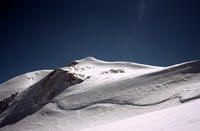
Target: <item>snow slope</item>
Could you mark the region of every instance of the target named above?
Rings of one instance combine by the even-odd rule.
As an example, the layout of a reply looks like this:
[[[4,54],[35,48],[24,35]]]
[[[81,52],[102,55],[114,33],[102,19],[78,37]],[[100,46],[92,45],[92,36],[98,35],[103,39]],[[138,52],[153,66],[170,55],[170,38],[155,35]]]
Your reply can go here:
[[[88,129],[82,130],[80,131],[199,131],[200,129],[200,110],[199,112],[200,104],[200,100],[198,100],[193,102],[162,110],[144,114],[143,115],[139,115],[125,120],[122,120],[115,122],[99,126]]]
[[[60,131],[64,130],[75,131],[90,128],[99,125],[117,121],[123,119],[134,118],[134,116],[182,104],[186,102],[200,97],[200,61],[198,60],[167,67],[159,67],[151,66],[128,62],[107,62],[96,59],[92,57],[88,57],[84,59],[75,61],[66,67],[59,68],[53,71],[48,71],[44,73],[39,72],[44,75],[39,76],[36,81],[31,83],[27,86],[19,86],[19,89],[15,89],[15,86],[7,86],[4,82],[0,87],[0,97],[4,98],[0,102],[7,106],[0,114],[0,130],[13,130],[17,131],[38,130],[53,130]],[[25,76],[12,82],[13,84],[22,83],[27,77]],[[7,89],[8,94],[4,95],[5,89]],[[13,92],[17,92],[17,94],[12,95]]]
[[[42,70],[40,71],[36,71],[24,74],[16,77],[7,81],[0,85],[0,100],[6,98],[6,97],[11,95],[12,94],[23,91],[24,90],[30,86],[37,82],[43,78],[49,73],[52,71],[50,70]]]

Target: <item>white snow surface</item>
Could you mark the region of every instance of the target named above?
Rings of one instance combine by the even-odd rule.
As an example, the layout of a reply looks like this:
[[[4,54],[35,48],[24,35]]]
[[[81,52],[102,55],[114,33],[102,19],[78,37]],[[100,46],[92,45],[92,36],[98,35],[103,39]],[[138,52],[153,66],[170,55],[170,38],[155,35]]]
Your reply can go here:
[[[128,62],[107,62],[95,59],[91,56],[81,60],[77,60],[73,62],[68,66],[56,69],[53,71],[49,70],[33,72],[14,78],[0,85],[0,130],[5,131],[35,131],[39,130],[46,131],[54,131],[103,130],[134,130],[144,130],[148,129],[161,130],[162,124],[170,124],[165,130],[180,129],[179,124],[188,129],[200,130],[198,125],[191,126],[189,120],[197,119],[194,114],[198,115],[197,107],[199,107],[200,89],[200,61],[198,60],[184,63],[167,67],[162,67],[152,66]],[[180,117],[189,118],[186,120],[178,119],[182,113],[186,116]],[[158,126],[152,125],[151,120],[157,122]],[[172,114],[165,117],[161,117],[164,113]],[[188,115],[185,114],[185,109],[188,109]],[[178,113],[171,113],[176,109]],[[153,115],[155,115],[155,119],[152,119]],[[132,125],[133,121],[138,121]],[[187,102],[194,100],[196,102]],[[191,107],[195,107],[194,111]],[[171,122],[175,124],[172,126]],[[146,125],[140,128],[144,124]]]
[[[108,124],[102,125],[88,129],[80,130],[83,131],[199,131],[200,129],[200,110],[199,112],[200,106],[200,100],[198,100],[193,102],[162,110],[144,114],[140,115],[130,118],[124,120],[120,120],[116,122],[113,122]]]

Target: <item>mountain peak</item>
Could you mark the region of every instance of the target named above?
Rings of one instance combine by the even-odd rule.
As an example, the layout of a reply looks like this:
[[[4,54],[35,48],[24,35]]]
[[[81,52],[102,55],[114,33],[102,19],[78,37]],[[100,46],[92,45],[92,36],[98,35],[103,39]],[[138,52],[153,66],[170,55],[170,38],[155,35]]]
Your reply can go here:
[[[88,57],[83,59],[74,61],[66,67],[62,67],[54,70],[32,72],[12,79],[0,85],[0,130],[14,130],[18,131],[27,128],[34,130],[47,130],[50,128],[58,130],[62,130],[64,128],[66,130],[75,131],[94,126],[131,117],[148,112],[155,111],[177,105],[184,104],[188,101],[200,98],[199,82],[200,76],[200,61],[198,60],[184,63],[168,67],[159,67],[121,61],[113,62],[108,62],[97,59],[93,57]]]

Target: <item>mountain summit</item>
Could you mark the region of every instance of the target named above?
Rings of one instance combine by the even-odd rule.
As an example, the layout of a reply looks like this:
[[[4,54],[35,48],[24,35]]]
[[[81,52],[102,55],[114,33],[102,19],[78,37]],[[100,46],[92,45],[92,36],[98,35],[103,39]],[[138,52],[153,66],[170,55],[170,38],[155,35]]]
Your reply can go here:
[[[200,60],[193,61],[166,67],[151,66],[129,62],[107,62],[96,59],[92,57],[88,57],[84,59],[74,61],[67,66],[53,70],[44,70],[32,72],[19,76],[5,82],[0,85],[0,130],[5,131],[9,131],[13,130],[18,131],[28,131],[47,130],[58,131],[97,130],[110,130],[112,129],[105,126],[101,126],[111,122],[112,127],[119,124],[121,120],[127,120],[126,123],[131,121],[127,119],[135,118],[131,122],[133,123],[137,121],[136,118],[142,115],[147,119],[163,110],[168,110],[164,112],[169,112],[176,109],[170,109],[181,106],[179,109],[190,109],[188,105],[195,106],[200,105],[199,97],[200,99]],[[170,125],[161,126],[164,130],[172,129],[176,130],[180,128],[167,128],[172,124],[177,124],[175,123],[167,123]],[[138,128],[136,124],[129,129],[147,130],[147,128]],[[200,125],[194,123],[193,129],[200,129]],[[160,128],[152,126],[152,129],[158,131]],[[191,104],[192,100],[195,100],[196,104]],[[187,118],[193,120],[192,115]],[[155,114],[147,116],[151,112]],[[181,125],[186,126],[189,122]],[[96,126],[100,126],[99,128],[93,128]]]

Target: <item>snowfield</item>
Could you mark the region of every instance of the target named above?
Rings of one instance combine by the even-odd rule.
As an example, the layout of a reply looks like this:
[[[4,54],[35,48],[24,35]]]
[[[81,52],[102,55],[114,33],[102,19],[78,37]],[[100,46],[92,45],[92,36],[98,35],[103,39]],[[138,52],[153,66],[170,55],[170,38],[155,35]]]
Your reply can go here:
[[[35,131],[39,130],[46,131],[76,131],[80,130],[91,131],[114,130],[119,131],[124,130],[153,131],[168,130],[172,131],[183,130],[191,130],[195,131],[200,130],[200,122],[198,109],[200,105],[198,98],[200,98],[200,60],[193,61],[167,67],[159,67],[140,64],[129,62],[107,62],[95,59],[91,56],[81,60],[76,60],[67,66],[53,70],[45,70],[28,73],[14,78],[0,85],[0,130],[5,131]]]
[[[125,120],[121,120],[107,124],[95,127],[89,129],[81,130],[82,131],[199,131],[200,129],[200,110],[199,112],[200,106],[200,100],[193,102],[162,110],[144,114],[143,115],[139,115]]]

